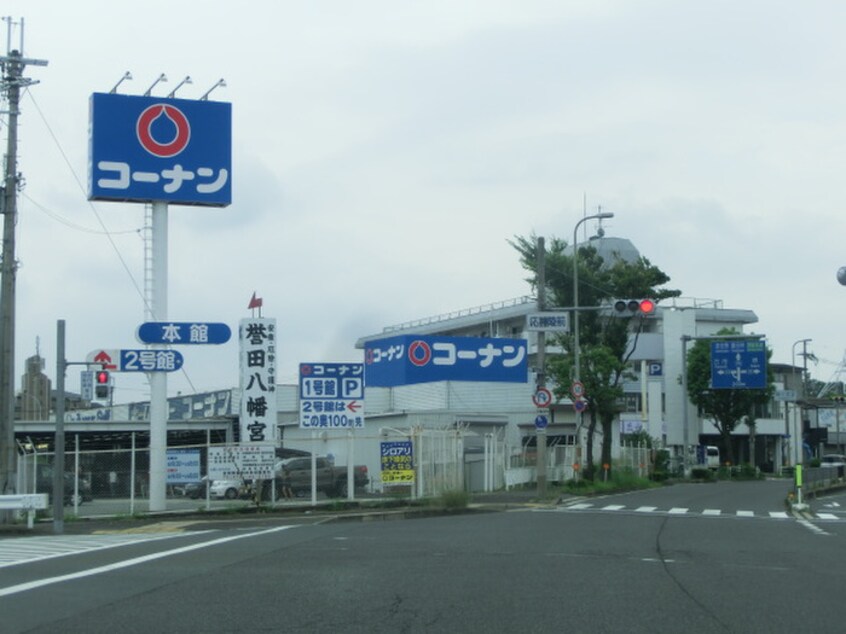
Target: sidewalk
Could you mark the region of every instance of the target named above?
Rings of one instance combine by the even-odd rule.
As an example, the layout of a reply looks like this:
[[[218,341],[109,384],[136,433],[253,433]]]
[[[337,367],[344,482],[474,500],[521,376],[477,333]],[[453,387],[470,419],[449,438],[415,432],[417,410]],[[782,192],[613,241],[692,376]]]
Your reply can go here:
[[[144,530],[155,525],[212,524],[216,522],[251,521],[258,519],[266,521],[314,519],[319,516],[331,521],[374,521],[380,518],[387,519],[409,518],[444,514],[503,511],[528,506],[553,506],[559,502],[554,498],[540,502],[534,489],[517,490],[472,494],[466,508],[444,508],[433,505],[416,504],[414,500],[375,499],[371,498],[358,499],[348,504],[346,500],[319,500],[316,506],[306,499],[290,504],[259,508],[246,505],[242,508],[205,511],[189,510],[170,510],[161,512],[139,513],[133,516],[120,515],[84,517],[84,507],[80,508],[82,517],[65,518],[62,534],[88,534],[100,531]],[[0,538],[56,534],[53,521],[49,518],[37,520],[33,528],[28,530],[25,516],[12,524],[0,524]]]

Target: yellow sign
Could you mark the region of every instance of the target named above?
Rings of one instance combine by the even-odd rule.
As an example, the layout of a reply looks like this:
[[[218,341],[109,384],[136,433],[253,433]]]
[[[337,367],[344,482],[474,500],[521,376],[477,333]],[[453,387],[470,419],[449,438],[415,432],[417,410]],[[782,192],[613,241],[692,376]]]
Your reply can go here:
[[[414,482],[414,470],[384,470],[382,473],[382,483],[409,483]]]

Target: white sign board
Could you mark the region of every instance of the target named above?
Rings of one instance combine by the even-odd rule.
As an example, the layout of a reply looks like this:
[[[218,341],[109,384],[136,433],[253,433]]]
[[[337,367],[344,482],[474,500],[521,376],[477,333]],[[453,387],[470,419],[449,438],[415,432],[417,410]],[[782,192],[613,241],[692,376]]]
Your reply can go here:
[[[559,332],[566,333],[570,331],[569,324],[569,314],[566,312],[545,312],[541,313],[536,313],[527,315],[527,331]]]
[[[208,447],[208,475],[210,479],[241,480],[270,479],[274,478],[274,468],[276,461],[275,447],[271,445],[226,445]]]
[[[300,363],[300,428],[319,429],[364,428],[364,365],[359,363]]]
[[[166,467],[166,484],[176,484],[199,481],[201,477],[200,472],[200,449],[168,449],[166,453],[167,466]]]
[[[254,443],[275,442],[277,422],[276,373],[276,320],[265,318],[250,318],[241,320],[239,327],[240,355],[240,381],[242,396],[240,411],[240,439],[242,443]]]

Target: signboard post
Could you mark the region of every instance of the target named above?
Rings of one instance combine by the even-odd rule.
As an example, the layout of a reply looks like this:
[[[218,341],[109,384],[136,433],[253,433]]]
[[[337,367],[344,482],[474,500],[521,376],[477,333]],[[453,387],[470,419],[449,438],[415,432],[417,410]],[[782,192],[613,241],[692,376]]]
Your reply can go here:
[[[544,312],[540,313],[535,313],[527,315],[527,331],[539,331],[566,333],[570,332],[569,323],[569,313],[565,312]]]
[[[381,441],[380,446],[380,452],[381,476],[383,484],[390,486],[395,485],[413,485],[415,480],[414,475],[413,445],[411,439],[401,441]]]
[[[223,344],[231,339],[231,329],[225,323],[185,322],[145,322],[138,328],[137,335],[138,340],[145,344],[182,345]]]
[[[300,428],[316,430],[321,429],[351,429],[364,427],[364,365],[360,363],[301,363],[299,377],[300,409]]]
[[[94,93],[90,98],[89,145],[89,181],[88,196],[90,200],[133,201],[151,204],[151,294],[147,309],[147,318],[167,319],[167,213],[169,203],[203,206],[228,206],[231,202],[231,104],[211,101],[112,94]],[[167,384],[167,374],[154,371],[150,374],[149,511],[166,510]]]
[[[177,371],[182,368],[184,361],[182,354],[177,351],[164,349],[102,349],[90,352],[86,359],[87,363],[112,372],[170,372]]]
[[[759,340],[716,340],[711,342],[711,380],[713,389],[766,389],[766,347],[764,342]]]

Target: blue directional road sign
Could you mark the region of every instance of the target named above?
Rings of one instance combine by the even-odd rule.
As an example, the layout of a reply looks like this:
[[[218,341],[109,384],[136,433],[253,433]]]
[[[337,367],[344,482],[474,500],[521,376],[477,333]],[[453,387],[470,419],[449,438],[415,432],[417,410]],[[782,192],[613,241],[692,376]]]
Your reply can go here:
[[[117,371],[122,372],[171,372],[181,369],[184,361],[182,354],[173,350],[120,349],[119,354],[120,363]]]
[[[166,344],[175,345],[220,344],[226,343],[231,337],[231,330],[228,325],[221,323],[185,322],[145,322],[138,328],[137,337],[139,341],[149,344]]]
[[[547,416],[543,415],[538,415],[535,419],[535,427],[539,430],[546,429],[548,425],[548,420]]]
[[[711,389],[765,389],[767,378],[766,371],[767,359],[765,343],[760,340],[723,340],[711,342]]]

